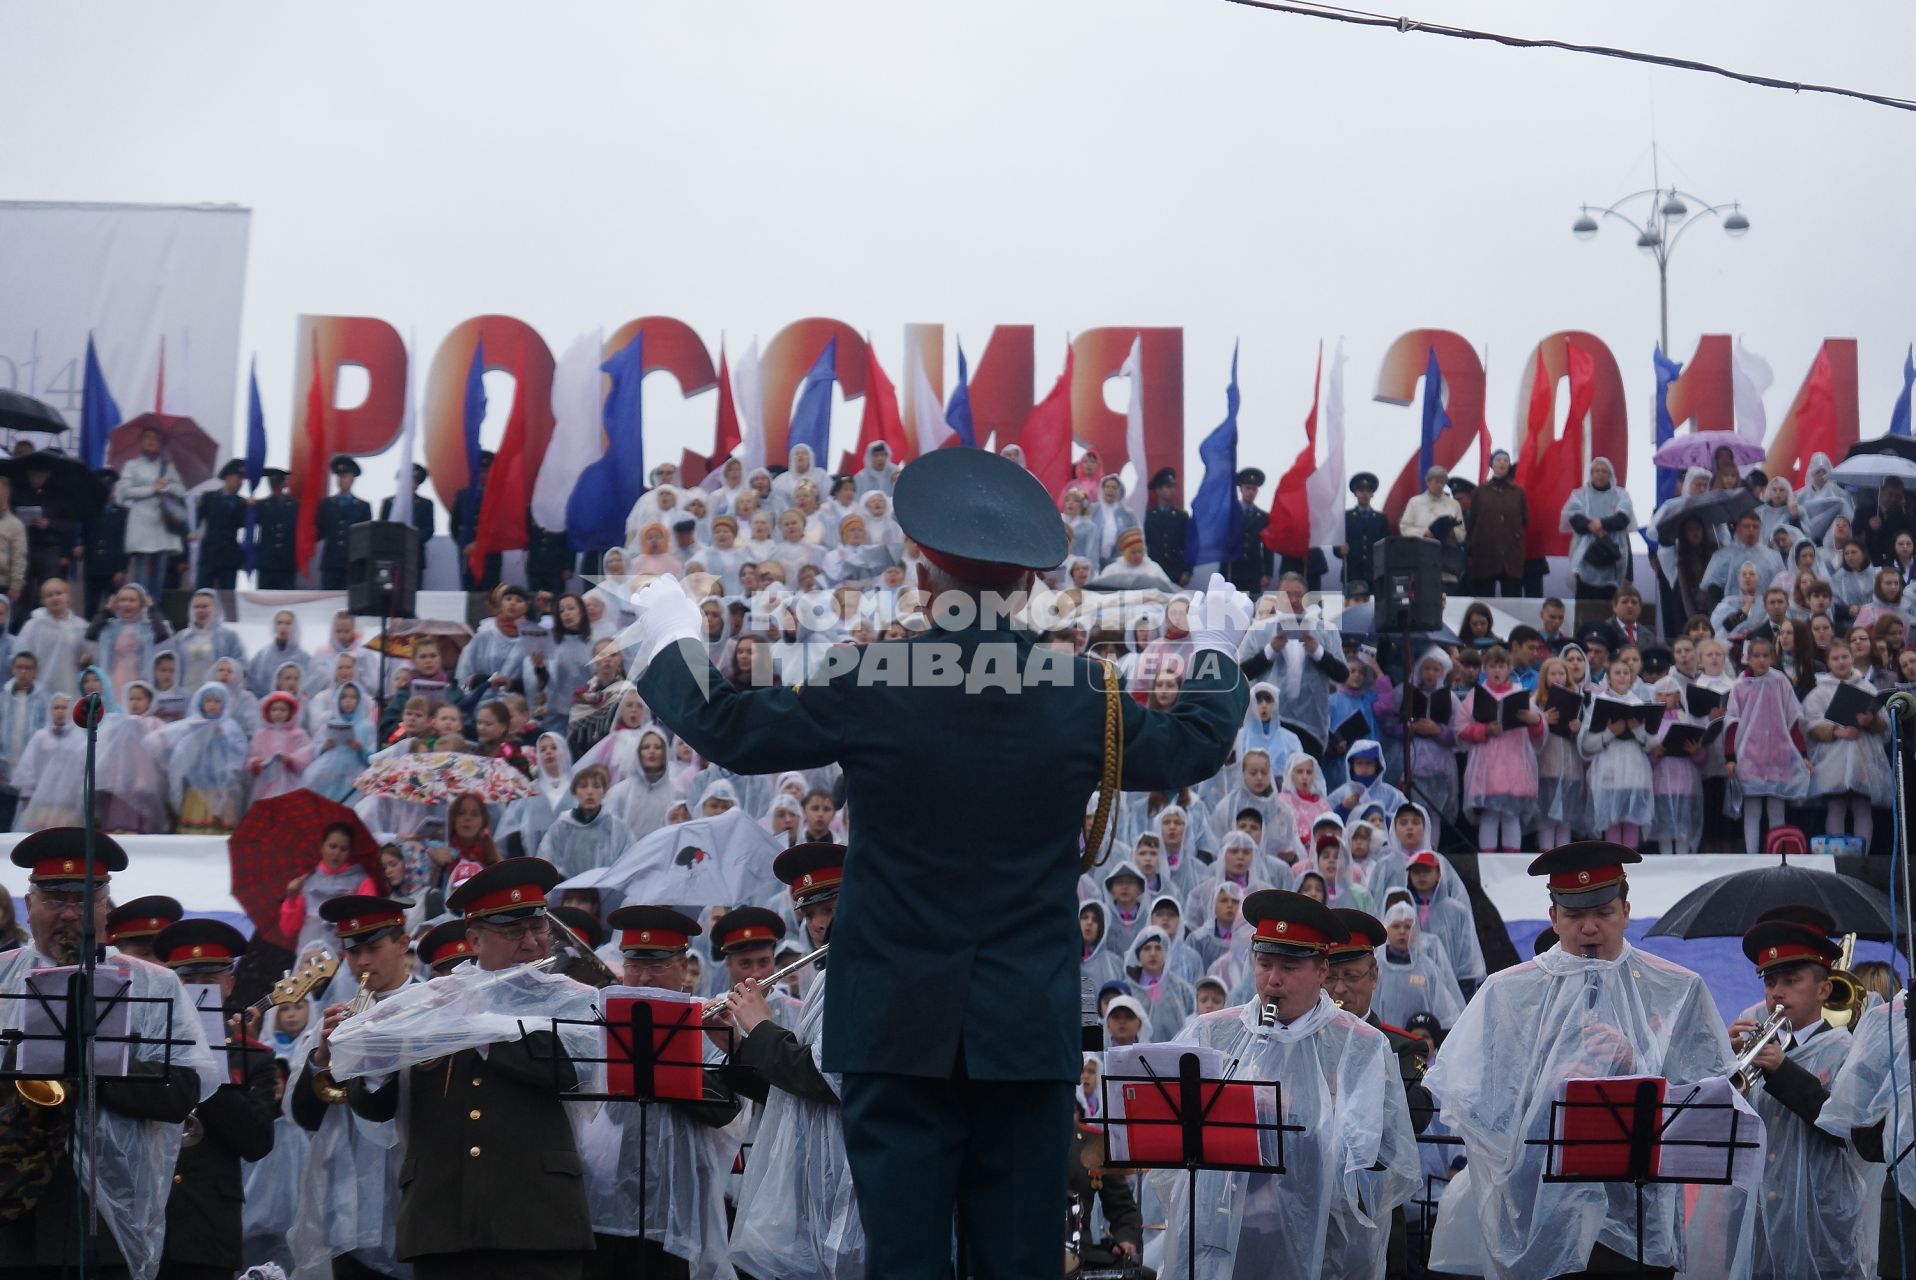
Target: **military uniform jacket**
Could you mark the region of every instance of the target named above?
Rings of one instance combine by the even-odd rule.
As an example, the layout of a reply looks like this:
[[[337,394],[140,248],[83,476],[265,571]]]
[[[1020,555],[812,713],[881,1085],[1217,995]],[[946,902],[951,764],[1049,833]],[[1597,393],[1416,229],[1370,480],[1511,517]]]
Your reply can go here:
[[[1422,1083],[1424,1074],[1423,1057],[1427,1050],[1423,1041],[1392,1025],[1381,1021],[1373,1011],[1366,1014],[1365,1021],[1385,1034],[1391,1050],[1396,1057],[1414,1132],[1421,1134],[1427,1129],[1435,1106],[1430,1092]]]
[[[197,511],[201,541],[199,564],[202,569],[213,572],[225,572],[239,569],[244,559],[239,540],[246,521],[246,501],[238,495],[219,490],[203,493],[200,497]]]
[[[1190,567],[1186,563],[1187,532],[1189,517],[1184,510],[1153,505],[1146,510],[1144,525],[1147,554],[1173,582],[1180,582]]]
[[[125,542],[128,511],[124,506],[110,501],[86,521],[85,575],[93,579],[108,579],[127,568]]]
[[[794,1032],[768,1019],[760,1023],[750,1034],[737,1040],[728,1063],[720,1069],[720,1075],[736,1094],[764,1104],[772,1087],[806,1100],[837,1106],[838,1096],[815,1064],[810,1047],[800,1043]]]
[[[1346,552],[1343,573],[1345,582],[1359,581],[1370,584],[1374,576],[1374,547],[1391,534],[1388,519],[1376,509],[1358,506],[1346,510],[1344,523]]]
[[[257,1161],[271,1152],[274,1142],[276,1072],[271,1051],[256,1042],[248,1042],[249,1052],[229,1054],[243,1072],[243,1083],[224,1085],[195,1109],[205,1136],[198,1145],[181,1148],[167,1205],[164,1260],[236,1271],[242,1267],[242,1162]]]
[[[377,1122],[394,1121],[400,1107],[399,1090],[408,1090],[407,1152],[399,1173],[401,1196],[397,1221],[397,1254],[403,1261],[434,1254],[499,1251],[587,1251],[594,1247],[582,1165],[570,1120],[557,1092],[576,1084],[576,1072],[568,1060],[552,1061],[560,1049],[551,1031],[540,1031],[518,1041],[492,1044],[483,1057],[473,1049],[415,1066],[378,1088],[359,1078],[348,1082],[348,1102],[359,1115]]]
[[[825,1070],[939,1078],[1076,1081],[1080,1072],[1078,862],[1086,803],[1101,773],[1105,703],[1101,670],[1090,661],[1035,648],[1024,632],[981,627],[932,630],[909,640],[833,647],[814,681],[787,688],[732,686],[696,650],[696,676],[682,644],[659,653],[636,686],[655,715],[708,759],[745,775],[841,764],[854,823],[832,937],[832,996],[824,1018]],[[1203,782],[1221,768],[1246,709],[1247,687],[1235,662],[1202,652],[1174,709],[1159,712],[1123,698],[1123,788],[1171,791]],[[999,830],[967,820],[985,802],[1005,818]]]
[[[1229,577],[1233,585],[1254,596],[1264,588],[1264,579],[1274,574],[1274,553],[1263,543],[1261,535],[1270,522],[1268,513],[1254,505],[1240,504],[1242,535],[1238,554],[1230,567]]]
[[[431,500],[422,494],[415,491],[412,512],[412,525],[419,535],[421,548],[431,541],[436,532],[436,515]],[[379,520],[391,521],[394,499],[390,497],[382,499],[379,510]]]
[[[352,495],[335,493],[324,500],[318,510],[318,534],[323,545],[322,564],[343,569],[348,564],[348,529],[354,524],[372,520],[372,509],[368,503]]]
[[[296,533],[299,510],[298,501],[288,494],[261,499],[256,505],[256,565],[264,572],[291,573],[299,571],[296,561]]]

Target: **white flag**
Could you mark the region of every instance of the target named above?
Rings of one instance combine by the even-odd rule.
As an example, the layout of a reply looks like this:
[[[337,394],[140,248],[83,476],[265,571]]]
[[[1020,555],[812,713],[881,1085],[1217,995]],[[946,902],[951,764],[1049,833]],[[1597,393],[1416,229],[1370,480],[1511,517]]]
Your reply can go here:
[[[1763,396],[1775,379],[1767,361],[1745,348],[1739,335],[1736,341],[1732,362],[1734,412],[1737,432],[1745,439],[1761,446],[1767,436],[1767,424]]]
[[[1128,355],[1119,372],[1130,379],[1130,393],[1126,417],[1126,450],[1133,473],[1133,480],[1123,502],[1142,523],[1149,501],[1148,478],[1143,421],[1143,394],[1141,336],[1135,336]],[[1098,495],[1094,493],[1086,496],[1093,503],[1098,502]]]
[[[1345,483],[1343,374],[1345,359],[1340,338],[1336,347],[1325,393],[1325,413],[1320,439],[1329,439],[1323,460],[1307,478],[1306,489],[1309,518],[1310,544],[1314,547],[1331,547],[1343,542],[1344,489]]]
[[[914,408],[917,452],[921,456],[957,439],[956,432],[948,425],[942,404],[928,377],[920,351],[914,344],[909,355],[908,388]]]
[[[413,519],[414,491],[412,476],[416,420],[413,385],[414,367],[418,350],[415,331],[409,331],[400,445],[390,517],[393,522],[410,525]]]
[[[530,508],[532,517],[543,529],[556,531],[566,528],[566,505],[581,473],[604,454],[603,397],[603,332],[596,330],[583,333],[568,347],[556,365],[551,386],[551,403],[554,425],[542,466],[535,482]]]
[[[766,453],[763,401],[758,345],[755,337],[732,370],[734,406],[739,419],[741,442],[739,455],[745,475],[765,465]]]

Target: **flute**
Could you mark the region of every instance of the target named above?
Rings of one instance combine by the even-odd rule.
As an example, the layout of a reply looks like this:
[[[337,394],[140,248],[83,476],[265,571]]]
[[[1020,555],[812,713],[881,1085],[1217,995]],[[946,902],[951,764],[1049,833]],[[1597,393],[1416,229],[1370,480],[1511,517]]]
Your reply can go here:
[[[824,959],[829,949],[829,944],[825,944],[798,960],[776,971],[760,981],[761,990],[768,989],[785,978],[811,964]],[[730,992],[705,1001],[701,1019],[708,1020],[726,1006]]]

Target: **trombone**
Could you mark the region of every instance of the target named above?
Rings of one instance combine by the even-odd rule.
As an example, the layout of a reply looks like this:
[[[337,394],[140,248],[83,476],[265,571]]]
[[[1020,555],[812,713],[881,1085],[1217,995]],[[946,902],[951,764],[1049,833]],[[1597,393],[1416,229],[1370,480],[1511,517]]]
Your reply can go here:
[[[554,948],[553,954],[540,961],[533,962],[533,967],[546,972],[559,972],[585,985],[602,989],[620,983],[620,978],[575,930],[548,912],[545,916],[549,936]]]

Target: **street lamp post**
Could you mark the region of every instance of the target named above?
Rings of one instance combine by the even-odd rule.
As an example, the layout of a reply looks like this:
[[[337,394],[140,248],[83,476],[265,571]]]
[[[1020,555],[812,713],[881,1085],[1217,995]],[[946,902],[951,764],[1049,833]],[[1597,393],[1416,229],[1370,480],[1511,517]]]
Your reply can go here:
[[[1622,197],[1603,209],[1584,205],[1571,230],[1580,239],[1594,239],[1600,228],[1599,218],[1617,218],[1637,233],[1636,246],[1653,257],[1658,268],[1661,351],[1670,354],[1668,323],[1668,267],[1677,242],[1708,213],[1718,217],[1726,234],[1736,239],[1746,233],[1751,225],[1736,203],[1716,206],[1691,193],[1661,185],[1653,144],[1653,187]],[[1628,205],[1648,200],[1648,212],[1639,220],[1623,211]],[[1689,202],[1699,206],[1693,213]]]

